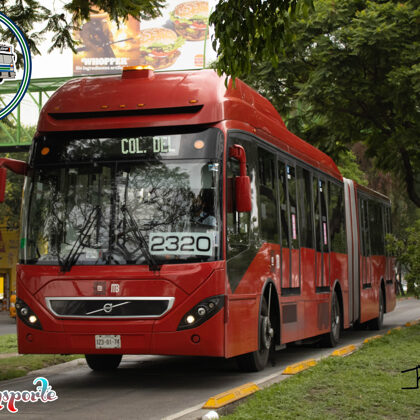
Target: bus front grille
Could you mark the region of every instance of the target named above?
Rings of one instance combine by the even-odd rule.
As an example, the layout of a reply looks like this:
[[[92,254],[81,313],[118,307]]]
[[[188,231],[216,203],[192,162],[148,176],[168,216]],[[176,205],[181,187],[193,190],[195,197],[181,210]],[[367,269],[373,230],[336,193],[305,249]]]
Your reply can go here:
[[[172,308],[175,298],[173,297],[117,297],[119,298],[111,297],[108,298],[104,297],[97,298],[93,297],[46,297],[46,303],[48,308],[56,317],[87,318],[105,319],[114,318],[157,318],[161,317]]]

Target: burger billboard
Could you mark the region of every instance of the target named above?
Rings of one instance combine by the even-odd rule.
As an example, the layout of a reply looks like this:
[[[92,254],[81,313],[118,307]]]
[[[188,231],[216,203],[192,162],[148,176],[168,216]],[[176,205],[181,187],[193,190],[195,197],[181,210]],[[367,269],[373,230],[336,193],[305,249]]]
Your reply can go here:
[[[208,1],[189,1],[178,4],[170,15],[171,20],[174,24],[175,30],[179,35],[184,37],[187,41],[200,41],[205,39],[206,35],[208,36],[208,29],[209,5]]]
[[[148,20],[138,20],[131,17],[118,25],[109,19],[108,15],[100,11],[91,14],[91,19],[83,25],[75,35],[79,42],[77,54],[73,55],[73,75],[79,75],[108,74],[119,73],[124,66],[145,65],[151,66],[156,70],[167,70],[198,69],[207,66],[216,59],[216,54],[212,48],[210,40],[212,32],[208,25],[209,16],[218,0],[196,1],[168,0],[162,11],[162,16],[156,19]]]
[[[167,68],[172,66],[180,55],[179,48],[185,43],[185,39],[177,35],[173,30],[163,27],[159,27],[155,28],[145,29],[140,31],[140,48],[139,65],[151,65],[155,70]]]

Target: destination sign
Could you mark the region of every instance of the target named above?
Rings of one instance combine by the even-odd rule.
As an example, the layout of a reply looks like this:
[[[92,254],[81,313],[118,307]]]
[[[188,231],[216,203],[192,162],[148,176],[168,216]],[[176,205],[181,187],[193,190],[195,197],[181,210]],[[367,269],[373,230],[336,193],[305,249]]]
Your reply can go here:
[[[149,153],[178,154],[179,148],[179,139],[173,139],[169,136],[164,137],[153,137],[152,140],[144,144],[145,143],[142,138],[125,138],[121,140],[121,153],[124,155],[130,154],[133,155],[140,155]]]
[[[0,52],[11,52],[11,47],[4,45],[0,45]]]
[[[215,128],[210,128],[203,131],[194,133],[159,135],[150,136],[128,135],[119,137],[75,138],[70,137],[71,133],[51,134],[43,135],[36,139],[35,163],[48,164],[64,162],[110,161],[170,159],[183,158],[217,158],[223,151],[221,132]],[[132,134],[132,132],[126,130],[126,134]]]

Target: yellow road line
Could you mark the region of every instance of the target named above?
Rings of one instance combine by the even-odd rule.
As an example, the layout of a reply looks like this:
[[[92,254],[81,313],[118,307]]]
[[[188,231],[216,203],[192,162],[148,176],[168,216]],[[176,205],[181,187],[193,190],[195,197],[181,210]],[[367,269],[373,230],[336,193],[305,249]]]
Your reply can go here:
[[[343,347],[336,350],[332,352],[331,356],[342,356],[347,355],[355,351],[356,350],[356,346],[354,345],[349,345],[344,347]]]
[[[374,335],[376,336],[369,337],[364,340],[364,343],[367,343],[371,341],[376,339],[381,338],[384,336],[382,335]]]
[[[396,330],[400,330],[403,328],[400,326],[393,328],[389,330],[388,331],[387,333],[388,335],[392,333],[392,331]]]
[[[313,359],[308,359],[308,360],[300,362],[287,366],[285,370],[283,372],[284,375],[292,375],[300,372],[312,366],[314,366],[318,363]]]
[[[261,389],[254,383],[248,383],[235,388],[230,390],[216,395],[208,399],[208,401],[204,404],[202,408],[207,409],[216,409],[252,394]]]

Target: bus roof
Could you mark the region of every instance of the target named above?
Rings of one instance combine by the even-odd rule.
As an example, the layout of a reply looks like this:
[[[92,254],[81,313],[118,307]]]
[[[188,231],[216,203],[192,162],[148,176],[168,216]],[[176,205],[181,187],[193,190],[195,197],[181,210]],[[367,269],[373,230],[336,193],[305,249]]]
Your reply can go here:
[[[215,124],[225,120],[243,122],[249,126],[249,131],[296,157],[324,171],[337,178],[343,179],[332,159],[314,147],[289,132],[280,116],[270,102],[247,85],[236,78],[235,85],[230,80],[226,88],[225,77],[220,77],[212,70],[203,70],[172,72],[155,72],[146,69],[138,70],[124,70],[122,75],[87,77],[71,80],[56,91],[42,109],[38,125],[38,132],[77,131],[147,127],[184,126]]]

